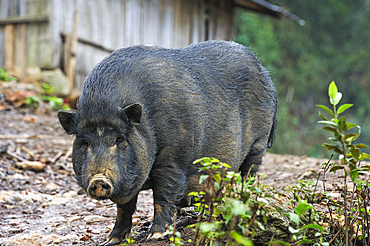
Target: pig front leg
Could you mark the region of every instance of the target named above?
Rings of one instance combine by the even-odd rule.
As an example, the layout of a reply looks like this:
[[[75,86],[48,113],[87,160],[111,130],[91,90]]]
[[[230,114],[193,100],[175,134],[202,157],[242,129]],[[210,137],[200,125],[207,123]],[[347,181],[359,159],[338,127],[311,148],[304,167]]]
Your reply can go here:
[[[132,224],[132,216],[135,211],[138,195],[137,195],[127,203],[121,204],[119,203],[119,199],[113,201],[117,203],[117,216],[115,224],[113,230],[109,236],[107,241],[102,245],[105,246],[109,246],[118,244],[122,242],[129,234],[131,230]]]
[[[173,159],[173,154],[165,149],[160,152],[154,164],[151,175],[154,201],[154,220],[147,239],[162,237],[163,234],[173,222],[173,216],[176,210],[176,205],[183,197],[186,186],[186,172],[179,167],[182,165],[178,165]]]

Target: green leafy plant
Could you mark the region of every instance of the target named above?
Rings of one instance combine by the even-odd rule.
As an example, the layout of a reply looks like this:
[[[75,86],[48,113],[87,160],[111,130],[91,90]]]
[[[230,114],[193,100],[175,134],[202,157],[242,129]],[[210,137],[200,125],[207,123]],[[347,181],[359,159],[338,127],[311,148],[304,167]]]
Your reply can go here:
[[[370,245],[370,212],[368,208],[368,202],[370,195],[370,180],[368,179],[365,181],[358,181],[356,186],[355,191],[357,198],[357,206],[351,211],[355,210],[350,217],[354,222],[357,226],[358,230],[356,230],[355,234],[355,238],[357,238],[361,241],[363,245]]]
[[[0,81],[14,81],[18,80],[16,78],[9,75],[8,74],[6,70],[0,68]]]
[[[290,213],[282,214],[289,217],[291,221],[293,221],[296,225],[297,229],[296,229],[289,225],[289,230],[292,235],[291,241],[295,243],[296,245],[311,244],[326,246],[330,244],[324,241],[322,236],[325,231],[323,227],[315,223],[312,223],[312,220],[315,216],[315,211],[312,205],[307,203],[307,200],[304,201],[303,202],[297,194],[298,205],[294,208],[294,212]],[[311,223],[302,226],[301,218],[304,214],[308,214],[310,218]],[[314,235],[315,239],[319,237],[319,242],[316,242],[309,238],[313,237],[309,233],[310,228],[319,231]],[[290,245],[286,242],[278,241],[272,241],[268,243],[271,244]]]
[[[130,233],[130,237],[126,238],[126,242],[125,243],[121,243],[120,245],[125,246],[130,245],[134,246],[138,245],[136,244],[134,239],[133,238],[131,234]]]
[[[206,187],[204,191],[192,192],[188,194],[192,196],[195,202],[196,210],[199,213],[198,222],[190,227],[194,227],[195,234],[193,241],[193,245],[212,245],[218,241],[226,242],[225,245],[253,245],[251,239],[253,229],[249,228],[254,224],[257,212],[259,212],[260,205],[257,201],[257,208],[249,209],[246,203],[253,204],[249,201],[251,192],[248,190],[254,188],[255,177],[243,181],[239,173],[228,171],[229,165],[221,162],[215,158],[205,157],[195,161],[194,164],[201,164],[199,171],[205,173],[200,176],[200,183],[206,182]]]
[[[297,185],[291,186],[286,186],[286,191],[289,192],[296,195],[294,197],[298,196],[302,197],[302,199],[310,201],[312,204],[315,200],[315,199],[318,195],[315,191],[316,189],[318,180],[320,176],[318,176],[318,178],[315,182],[315,180],[306,181],[302,180],[299,180]],[[295,199],[290,200],[295,204],[299,201]]]
[[[48,84],[44,83],[42,86],[42,94],[38,97],[34,95],[30,96],[24,97],[25,103],[26,106],[30,108],[34,109],[38,108],[41,104],[43,102],[47,102],[52,109],[55,110],[68,110],[70,109],[69,105],[64,103],[63,98],[58,98],[60,97],[55,96],[56,89],[52,86]]]
[[[43,83],[42,86],[42,93],[46,95],[53,96],[54,96],[57,89],[58,88],[56,88],[49,84],[45,83]]]
[[[346,121],[346,116],[338,117],[345,111],[354,105],[352,104],[343,104],[337,110],[337,106],[343,96],[338,90],[333,80],[329,87],[328,93],[330,101],[333,107],[333,111],[324,105],[316,105],[330,114],[332,118],[328,119],[320,113],[321,121],[317,122],[326,125],[322,128],[330,132],[334,135],[329,138],[330,143],[324,143],[326,150],[330,150],[338,153],[341,161],[341,165],[332,165],[330,169],[331,173],[341,169],[345,170],[345,175],[349,175],[354,184],[357,180],[361,171],[365,171],[370,170],[370,166],[358,167],[357,165],[359,161],[370,158],[370,155],[365,153],[361,153],[361,149],[369,147],[363,143],[357,144],[352,143],[361,135],[361,128],[359,125],[352,123]],[[349,132],[349,130],[357,127],[357,132]]]
[[[169,230],[164,233],[164,236],[168,235],[169,236],[169,240],[172,242],[171,245],[172,246],[179,246],[183,245],[183,243],[181,238],[181,234],[178,230],[177,232],[175,227],[176,223],[176,213],[174,216],[174,225],[170,225],[168,229]]]
[[[57,88],[54,87],[49,84],[44,83],[43,85],[42,83],[42,91],[43,95],[41,95],[42,100],[49,103],[53,110],[68,110],[70,109],[67,104],[64,103],[63,99],[56,96],[55,95]]]
[[[334,81],[329,85],[328,92],[329,100],[333,110],[323,105],[316,105],[330,114],[330,119],[319,113],[322,120],[317,123],[326,125],[322,128],[332,133],[332,137],[329,137],[329,143],[323,143],[327,151],[332,151],[339,154],[340,164],[329,163],[324,163],[326,169],[335,173],[339,170],[344,170],[344,211],[338,210],[344,213],[345,221],[344,229],[345,237],[345,245],[349,245],[349,232],[351,229],[350,223],[352,226],[357,218],[363,218],[365,208],[360,208],[351,212],[351,217],[349,217],[347,191],[347,180],[348,174],[354,185],[359,185],[358,180],[360,174],[370,170],[370,166],[360,166],[361,160],[369,159],[370,155],[366,153],[361,152],[361,149],[369,147],[367,145],[360,143],[355,145],[354,142],[361,134],[361,127],[358,125],[353,123],[347,122],[346,116],[339,116],[344,112],[353,106],[353,104],[344,104],[338,107],[337,106],[342,98],[342,93],[338,91],[338,89]],[[368,212],[366,210],[366,216],[368,216]],[[329,206],[330,213],[331,215],[331,209]],[[357,131],[353,131],[353,129],[357,129]]]
[[[189,195],[193,196],[198,215],[198,220],[196,224],[190,226],[195,232],[193,241],[193,245],[212,245],[222,242],[223,245],[253,245],[252,241],[257,232],[256,229],[263,231],[266,230],[265,226],[268,220],[265,206],[267,201],[264,197],[271,196],[265,191],[265,186],[259,183],[256,177],[242,178],[240,174],[228,170],[229,165],[225,164],[214,158],[205,157],[198,160],[193,163],[201,163],[199,170],[204,173],[200,176],[200,183],[207,182],[204,191],[191,192]],[[313,243],[324,246],[328,245],[323,238],[325,231],[321,226],[314,222],[314,218],[318,218],[312,205],[307,203],[307,200],[302,201],[298,195],[296,195],[296,205],[293,213],[286,213],[282,215],[288,217],[291,221],[295,223],[295,227],[290,226],[289,230],[292,235],[291,241],[293,245],[301,245],[307,243]],[[290,245],[288,242],[276,241],[271,240],[268,244],[273,244]],[[303,185],[302,193],[309,193],[309,188]],[[309,223],[301,223],[302,216],[309,219]]]
[[[70,109],[68,105],[63,102],[63,99],[55,96],[49,96],[41,95],[42,100],[49,103],[53,110],[68,110]]]
[[[25,104],[28,107],[34,109],[38,107],[40,103],[40,99],[37,97],[33,95],[29,96],[24,98]]]

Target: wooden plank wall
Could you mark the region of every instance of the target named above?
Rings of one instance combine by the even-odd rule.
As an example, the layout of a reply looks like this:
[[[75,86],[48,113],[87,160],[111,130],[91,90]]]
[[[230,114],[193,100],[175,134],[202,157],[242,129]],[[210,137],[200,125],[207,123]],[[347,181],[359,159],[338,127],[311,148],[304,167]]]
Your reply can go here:
[[[75,79],[77,86],[81,87],[83,81],[95,64],[115,49],[139,44],[163,46],[169,48],[178,48],[203,41],[207,38],[212,39],[223,39],[228,40],[232,39],[233,22],[232,11],[232,1],[228,0],[0,0],[0,20],[15,16],[36,16],[45,15],[49,16],[49,22],[33,22],[18,24],[14,24],[14,40],[10,41],[14,44],[14,64],[21,67],[37,65],[43,68],[63,67],[63,39],[61,34],[71,35],[73,31],[75,10],[77,10],[77,37],[79,41],[77,45],[76,56]],[[4,25],[0,25],[0,51],[5,49]],[[5,66],[4,52],[0,52],[0,68]],[[205,23],[206,11],[208,11],[208,29]]]
[[[233,40],[234,28],[233,30],[234,24],[234,20],[233,13],[234,7],[232,1],[226,0],[206,0],[206,9],[208,13],[207,17],[209,21],[208,33],[206,34],[209,40]]]
[[[0,53],[0,67],[6,67],[11,70],[15,67],[19,67],[24,71],[27,66],[37,65],[46,68],[52,68],[51,55],[53,48],[50,44],[52,37],[50,33],[51,30],[47,20],[40,20],[40,17],[47,16],[51,6],[50,1],[44,0],[0,0],[0,19],[4,20],[8,19],[10,21],[0,24],[0,50],[5,51]]]
[[[205,40],[205,8],[211,8],[211,12],[214,17],[213,21],[220,22],[216,18],[223,17],[222,10],[203,0],[112,0],[108,1],[98,0],[77,0],[78,19],[77,28],[77,37],[103,46],[105,50],[95,46],[86,44],[79,43],[77,47],[76,80],[76,85],[80,88],[84,79],[95,64],[108,54],[107,50],[113,50],[120,47],[126,47],[139,44],[150,45],[156,45],[171,48],[178,48],[187,46],[192,43],[197,43]],[[74,7],[73,0],[54,0],[53,14],[54,30],[61,30],[68,34],[72,33]],[[225,39],[229,40],[233,37],[230,34],[232,26],[225,27],[218,23],[214,23],[213,28],[224,28],[221,30],[211,30],[214,34],[208,36],[214,39]],[[57,38],[58,33],[54,33],[55,37],[55,42],[54,47],[62,47],[61,40]],[[227,0],[217,0],[225,2],[232,2]],[[229,19],[226,24],[232,24]],[[58,57],[55,53],[54,57]]]

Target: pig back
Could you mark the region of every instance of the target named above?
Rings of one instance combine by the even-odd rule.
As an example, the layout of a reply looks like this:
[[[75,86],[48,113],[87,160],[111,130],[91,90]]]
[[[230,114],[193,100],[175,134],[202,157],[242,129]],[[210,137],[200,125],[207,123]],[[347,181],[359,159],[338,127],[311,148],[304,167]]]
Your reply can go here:
[[[188,164],[198,158],[206,156],[212,156],[230,164],[237,170],[249,152],[252,145],[257,139],[264,139],[268,140],[276,112],[276,94],[274,86],[267,73],[254,55],[244,46],[231,42],[214,41],[193,45],[183,49],[165,50],[166,49],[154,50],[150,56],[146,72],[146,79],[142,80],[142,96],[147,109],[148,117],[154,130],[158,151],[168,146],[177,154],[173,158],[184,164],[185,170]]]

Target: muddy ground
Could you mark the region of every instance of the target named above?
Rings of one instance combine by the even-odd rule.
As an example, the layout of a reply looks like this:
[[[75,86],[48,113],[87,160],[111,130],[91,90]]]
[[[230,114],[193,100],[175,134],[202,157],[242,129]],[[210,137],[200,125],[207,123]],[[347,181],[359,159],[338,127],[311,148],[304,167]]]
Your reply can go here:
[[[114,226],[116,211],[115,205],[109,201],[99,201],[91,199],[83,192],[74,179],[71,161],[71,148],[74,137],[66,135],[58,122],[55,111],[45,113],[35,112],[25,109],[8,109],[0,110],[0,245],[46,245],[50,244],[69,245],[98,245],[104,242]],[[268,177],[262,182],[282,190],[285,185],[296,185],[299,179],[313,179],[321,169],[321,165],[325,160],[320,160],[303,156],[278,155],[268,153],[265,157],[259,173],[265,173]],[[153,204],[151,191],[145,191],[140,194],[136,212],[133,219],[134,228],[139,232],[139,238],[144,236],[150,225],[153,215]],[[326,189],[334,192],[341,183],[341,176],[329,176]],[[150,240],[139,245],[165,245],[167,241]],[[32,161],[28,168],[36,168],[40,171],[25,170],[28,161]],[[189,237],[189,231],[182,230],[183,238]],[[318,189],[322,189],[322,181],[319,181]],[[278,144],[278,136],[275,144]]]

